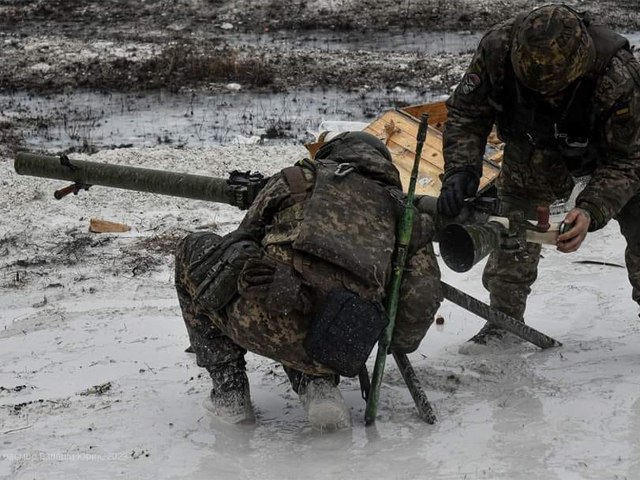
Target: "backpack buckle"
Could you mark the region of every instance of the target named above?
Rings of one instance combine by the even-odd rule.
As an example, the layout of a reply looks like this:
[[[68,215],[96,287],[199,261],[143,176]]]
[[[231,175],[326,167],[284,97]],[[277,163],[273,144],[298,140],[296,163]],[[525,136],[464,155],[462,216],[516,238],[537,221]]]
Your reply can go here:
[[[340,177],[344,177],[348,175],[350,173],[356,170],[356,168],[350,164],[348,163],[342,163],[337,166],[337,167],[334,173],[334,175]]]
[[[563,142],[566,147],[573,148],[585,148],[589,146],[589,141],[588,137],[584,138],[580,138],[574,139],[570,137],[565,133],[561,133],[558,129],[557,122],[554,126],[554,135],[556,139]]]

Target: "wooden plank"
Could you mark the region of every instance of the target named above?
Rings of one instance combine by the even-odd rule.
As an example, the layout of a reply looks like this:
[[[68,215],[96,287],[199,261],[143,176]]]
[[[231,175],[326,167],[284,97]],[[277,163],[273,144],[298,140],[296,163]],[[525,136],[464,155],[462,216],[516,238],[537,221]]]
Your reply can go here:
[[[89,231],[93,233],[117,233],[128,232],[132,228],[124,224],[113,222],[95,218],[90,219]]]
[[[442,130],[442,126],[446,120],[447,116],[446,102],[442,101],[428,104],[416,105],[402,108],[401,110],[416,118],[418,122],[424,112],[429,114],[429,124],[440,131]]]
[[[441,188],[440,176],[444,170],[443,143],[442,133],[439,129],[446,118],[446,106],[444,101],[436,103],[406,107],[400,110],[391,110],[384,113],[363,130],[378,138],[386,144],[392,155],[394,164],[398,169],[404,189],[407,190],[415,156],[416,138],[419,125],[419,119],[424,112],[430,114],[428,135],[423,148],[416,192],[421,195],[426,194],[438,196]],[[480,181],[480,190],[484,189],[495,181],[500,172],[500,168],[489,161],[499,164],[502,158],[502,152],[490,147],[483,166],[483,175]],[[307,146],[312,156],[323,142],[318,142]],[[488,144],[494,144],[497,140],[493,135]]]
[[[398,111],[388,111],[364,130],[375,135],[386,143],[392,155],[394,163],[398,169],[404,189],[408,188],[415,155],[417,130],[419,125],[415,118]],[[444,160],[442,156],[442,140],[440,132],[430,127],[423,149],[416,188],[416,193],[422,195],[426,194],[437,195],[441,187],[439,176],[443,170]]]
[[[371,125],[364,130],[371,133],[381,139],[389,147],[393,146],[397,149],[403,149],[411,151],[415,154],[416,144],[416,137],[417,131],[412,137],[412,133],[405,130],[398,130],[389,138],[384,135],[384,130],[380,130],[379,125]],[[422,161],[431,164],[442,171],[444,164],[444,159],[442,153],[442,141],[434,136],[430,137],[427,135],[422,155]]]
[[[393,160],[400,173],[401,178],[405,191],[408,185],[415,155],[416,137],[419,124],[416,118],[399,111],[387,111],[364,130],[371,133],[386,143],[392,154]],[[444,170],[443,144],[441,133],[434,128],[430,127],[421,157],[417,190],[418,194],[438,195],[441,188],[440,175]],[[480,188],[483,189],[495,180],[499,174],[499,169],[486,162],[483,166],[483,175],[480,181]]]

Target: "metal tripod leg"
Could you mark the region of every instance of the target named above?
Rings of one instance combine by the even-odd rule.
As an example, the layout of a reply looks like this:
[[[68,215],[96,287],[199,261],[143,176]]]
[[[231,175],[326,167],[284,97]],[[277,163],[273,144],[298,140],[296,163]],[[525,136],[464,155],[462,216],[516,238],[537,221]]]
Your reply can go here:
[[[554,339],[509,316],[502,312],[492,308],[488,305],[453,287],[445,282],[441,282],[444,295],[446,299],[475,314],[486,320],[543,349],[553,347],[561,346],[562,344]]]

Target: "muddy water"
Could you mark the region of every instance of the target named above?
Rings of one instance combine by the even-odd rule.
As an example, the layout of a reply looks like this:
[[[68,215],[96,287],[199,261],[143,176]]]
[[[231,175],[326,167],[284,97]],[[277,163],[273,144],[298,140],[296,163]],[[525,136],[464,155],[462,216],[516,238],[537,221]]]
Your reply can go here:
[[[249,34],[232,35],[224,39],[230,45],[243,46],[241,45],[269,48],[275,48],[293,50],[325,50],[329,51],[344,50],[350,51],[367,50],[407,52],[414,52],[427,54],[446,53],[461,53],[473,51],[477,46],[484,33],[456,32],[417,32],[413,31],[402,34],[391,32],[376,32],[372,34],[365,32],[348,32],[334,33],[321,31],[304,34],[284,31],[257,35]],[[624,33],[632,45],[640,46],[640,32]]]
[[[461,53],[474,50],[483,34],[478,33],[428,32],[408,32],[404,34],[385,32],[377,32],[373,34],[358,32],[335,33],[327,32],[311,32],[302,35],[294,32],[277,32],[272,34],[254,35],[247,34],[239,35],[226,39],[230,45],[242,45],[295,50],[325,50],[329,51],[342,50],[354,51],[367,50],[406,52],[415,52],[432,54],[445,52],[450,53]]]
[[[0,123],[10,123],[17,128],[17,135],[24,138],[25,147],[33,150],[102,149],[117,146],[150,146],[158,144],[203,145],[245,142],[309,141],[324,120],[342,120],[368,123],[384,111],[395,107],[441,100],[443,92],[394,91],[371,90],[360,92],[347,92],[335,89],[317,90],[291,90],[287,93],[260,94],[231,90],[223,94],[173,94],[168,92],[103,94],[98,92],[82,91],[39,97],[24,93],[0,94]],[[433,53],[440,52],[464,52],[474,49],[482,34],[450,33],[452,32],[392,34],[340,33],[314,32],[306,34],[280,32],[258,35],[229,35],[224,40],[231,44],[300,50],[372,50]],[[640,32],[625,34],[634,45],[640,44]]]
[[[173,94],[166,92],[131,94],[103,94],[89,91],[43,97],[20,94],[0,96],[1,120],[13,120],[20,128],[27,149],[55,151],[87,147],[102,149],[117,146],[150,146],[159,144],[204,145],[234,143],[288,141],[293,142],[310,140],[323,121],[334,120],[369,122],[383,111],[399,106],[429,102],[442,97],[431,93],[423,94],[413,91],[372,91],[353,93],[335,90],[300,90],[287,93],[265,94],[230,92],[223,94]]]

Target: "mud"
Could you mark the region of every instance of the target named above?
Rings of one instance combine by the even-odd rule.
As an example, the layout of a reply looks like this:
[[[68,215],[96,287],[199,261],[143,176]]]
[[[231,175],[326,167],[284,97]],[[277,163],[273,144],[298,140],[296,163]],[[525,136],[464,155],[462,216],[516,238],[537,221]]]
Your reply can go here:
[[[321,0],[285,2],[281,0],[181,0],[173,1],[115,0],[76,2],[69,0],[0,0],[0,48],[3,64],[0,74],[0,148],[38,147],[46,149],[91,151],[112,146],[166,143],[225,143],[239,136],[303,140],[307,131],[326,119],[326,92],[354,105],[360,97],[367,106],[347,108],[346,120],[368,121],[389,107],[425,102],[449,92],[460,79],[483,30],[521,10],[539,5],[539,0],[427,0],[419,2],[352,0]],[[594,1],[567,2],[590,12],[600,21],[624,31],[640,30],[640,7],[636,0]],[[304,97],[304,112],[317,112],[302,118],[280,120],[280,113],[267,117],[237,98],[242,95],[271,99],[266,104],[276,104],[287,98]],[[113,102],[99,96],[121,94],[122,112],[142,118],[126,126],[129,132],[106,123],[112,119]],[[215,105],[210,118],[223,111],[226,118],[216,118],[207,132],[202,132],[209,120],[188,119],[194,98]],[[87,91],[95,101],[66,111],[59,97],[68,95],[72,108]],[[166,120],[151,119],[145,112],[157,107]],[[161,95],[171,107],[158,106],[152,95]],[[639,41],[639,35],[631,34],[632,41]]]
[[[23,92],[0,95],[0,135],[6,134],[4,145],[13,145],[14,149],[60,152],[91,152],[103,149],[128,147],[173,146],[260,143],[312,141],[324,122],[333,120],[369,122],[383,111],[399,106],[429,102],[443,97],[412,89],[379,90],[364,88],[349,92],[333,88],[292,90],[277,93],[231,92],[223,93],[201,92],[173,93],[164,90],[140,93],[78,91],[36,97]]]
[[[30,90],[40,94],[81,88],[86,89],[118,91],[134,91],[158,89],[167,89],[174,92],[189,90],[225,92],[229,83],[237,83],[240,88],[263,92],[270,91],[282,92],[291,88],[332,87],[351,89],[368,86],[374,88],[392,88],[396,86],[429,89],[449,87],[456,82],[462,70],[457,66],[468,63],[471,54],[444,53],[440,54],[422,54],[418,52],[394,52],[374,50],[292,50],[275,47],[239,45],[212,46],[208,41],[184,41],[159,44],[155,43],[108,41],[94,41],[87,44],[75,39],[48,37],[37,37],[24,39],[6,38],[2,47],[4,68],[0,70],[0,89]]]
[[[55,32],[68,36],[87,37],[117,36],[121,38],[143,38],[154,39],[196,37],[201,38],[231,31],[252,32],[287,30],[303,31],[329,29],[339,31],[360,31],[399,29],[405,30],[416,29],[433,31],[454,30],[482,30],[513,15],[516,11],[535,7],[545,3],[539,0],[425,0],[418,2],[399,2],[395,0],[293,0],[185,0],[167,1],[123,0],[91,0],[80,2],[69,0],[24,0],[19,2],[4,0],[0,2],[0,20],[4,30],[20,32],[34,30],[41,34]],[[636,29],[640,26],[637,14],[640,8],[636,0],[568,0],[563,3],[591,12],[599,21],[618,28]]]
[[[0,73],[0,89],[32,89],[41,93],[74,88],[121,90],[172,89],[218,89],[232,81],[252,90],[268,89],[281,91],[292,87],[317,86],[355,88],[365,85],[377,88],[405,85],[415,88],[438,88],[450,86],[458,77],[458,70],[448,74],[453,64],[466,63],[467,58],[452,54],[443,55],[418,48],[409,51],[395,46],[392,54],[380,43],[415,44],[415,33],[450,31],[473,31],[478,33],[524,9],[539,5],[539,0],[430,0],[419,2],[398,2],[390,0],[325,0],[285,2],[281,0],[258,1],[252,0],[184,0],[174,1],[116,0],[77,2],[66,0],[27,0],[18,2],[0,0],[0,49],[4,66]],[[640,7],[636,0],[572,2],[580,9],[592,11],[597,20],[627,31],[640,29]],[[283,36],[306,40],[307,49],[278,48],[277,42]],[[363,49],[354,51],[348,46],[355,38]],[[331,45],[330,51],[323,49],[323,41]],[[470,50],[476,42],[468,42],[465,47]]]

